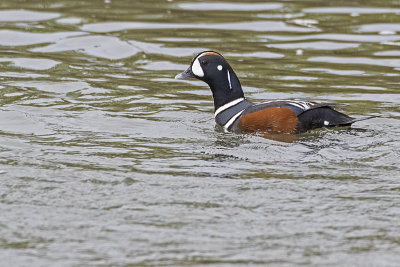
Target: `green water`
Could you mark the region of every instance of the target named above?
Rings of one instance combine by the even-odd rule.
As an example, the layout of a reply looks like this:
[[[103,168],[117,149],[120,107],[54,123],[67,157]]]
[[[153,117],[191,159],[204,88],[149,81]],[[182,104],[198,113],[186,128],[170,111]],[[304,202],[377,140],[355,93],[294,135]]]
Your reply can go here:
[[[397,266],[400,261],[400,182],[399,160],[400,154],[400,1],[277,1],[273,2],[231,1],[206,2],[200,1],[21,1],[2,0],[0,8],[0,266],[177,266],[200,265],[221,266],[246,265],[291,266]],[[376,115],[380,117],[358,123],[349,128],[315,130],[287,140],[273,140],[268,137],[224,133],[214,122],[212,97],[208,87],[200,81],[175,81],[174,76],[186,69],[195,54],[206,49],[217,50],[225,56],[239,76],[247,98],[255,102],[277,99],[294,99],[320,101],[342,104],[346,113],[354,117]]]

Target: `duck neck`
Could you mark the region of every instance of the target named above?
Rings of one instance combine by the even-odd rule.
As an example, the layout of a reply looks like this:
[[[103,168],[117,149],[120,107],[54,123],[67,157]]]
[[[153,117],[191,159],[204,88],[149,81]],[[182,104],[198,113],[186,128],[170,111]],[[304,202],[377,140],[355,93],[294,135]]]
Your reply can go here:
[[[215,112],[219,108],[229,103],[238,99],[244,98],[244,94],[239,80],[237,76],[230,66],[226,69],[225,73],[221,73],[219,77],[212,77],[206,81],[211,89],[213,96],[214,102],[214,106]]]

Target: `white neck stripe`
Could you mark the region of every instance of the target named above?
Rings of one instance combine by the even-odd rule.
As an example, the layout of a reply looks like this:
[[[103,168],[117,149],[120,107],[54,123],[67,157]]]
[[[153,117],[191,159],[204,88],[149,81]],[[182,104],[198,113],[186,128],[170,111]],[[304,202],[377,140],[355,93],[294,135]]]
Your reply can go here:
[[[225,110],[245,100],[243,99],[245,98],[239,98],[237,99],[232,101],[218,108],[215,112],[215,117],[220,113]]]
[[[229,70],[227,70],[227,76],[229,84],[230,89],[232,89],[231,81],[230,74]]]

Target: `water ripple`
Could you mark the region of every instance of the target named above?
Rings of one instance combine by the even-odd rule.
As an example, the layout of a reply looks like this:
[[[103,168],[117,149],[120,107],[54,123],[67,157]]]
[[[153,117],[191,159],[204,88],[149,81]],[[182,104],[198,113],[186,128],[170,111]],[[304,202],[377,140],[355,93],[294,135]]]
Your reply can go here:
[[[11,62],[17,67],[35,70],[46,70],[54,67],[61,63],[60,62],[53,60],[47,59],[19,58],[0,58],[0,62]]]
[[[200,24],[185,24],[163,23],[137,22],[110,22],[87,24],[82,26],[80,30],[98,33],[117,32],[115,31],[130,30],[157,29],[203,29],[226,30],[245,30],[267,32],[271,31],[294,32],[313,32],[318,31],[318,29],[293,26],[287,25],[286,23],[278,21],[250,21],[246,22],[240,22],[211,24],[198,23]]]
[[[398,3],[394,0],[348,3],[344,6],[306,1],[245,2],[141,1],[23,1],[3,0],[0,5],[0,140],[0,261],[4,266],[147,265],[219,265],[396,266],[400,260],[398,251],[399,185],[398,181],[400,149],[399,44]],[[277,99],[297,99],[335,103],[338,109],[354,117],[374,115],[378,117],[356,123],[351,127],[321,129],[298,135],[273,135],[266,133],[247,135],[226,133],[214,122],[212,93],[206,84],[198,80],[175,80],[175,75],[187,68],[196,52],[209,49],[221,52],[240,78],[247,99],[256,102]]]
[[[310,13],[319,13],[338,14],[385,14],[389,13],[400,14],[400,9],[396,8],[389,8],[369,7],[319,7],[315,8],[307,8],[303,9],[303,12]]]
[[[337,50],[342,49],[355,48],[359,47],[360,44],[354,43],[343,43],[333,42],[321,41],[318,41],[314,42],[305,42],[301,43],[299,42],[295,43],[277,44],[271,44],[266,46],[269,47],[284,49],[305,49],[326,50]]]
[[[60,14],[52,12],[42,12],[26,10],[0,10],[0,22],[24,22],[28,21],[29,22],[37,21],[50,20],[61,16]]]
[[[283,8],[283,4],[279,3],[227,3],[219,2],[221,3],[211,2],[206,3],[186,3],[178,4],[179,8],[189,10],[207,10],[230,11],[243,11],[241,12],[250,11],[254,11],[275,10]]]
[[[325,62],[343,64],[363,64],[381,66],[388,67],[392,67],[396,68],[400,67],[400,59],[387,59],[379,58],[355,57],[311,57],[307,60],[312,61]]]
[[[10,30],[0,30],[0,46],[25,46],[37,44],[42,44],[52,42],[73,36],[81,35],[84,33],[78,32],[67,32],[45,33],[34,33],[18,31]]]
[[[119,38],[106,36],[81,36],[77,37],[73,37],[59,40],[54,44],[51,44],[47,46],[43,47],[37,48],[32,49],[33,52],[51,53],[52,52],[73,51],[82,52],[86,54],[91,56],[104,58],[109,59],[119,59],[123,58],[130,57],[138,53],[140,50],[132,46],[127,43],[120,40]]]

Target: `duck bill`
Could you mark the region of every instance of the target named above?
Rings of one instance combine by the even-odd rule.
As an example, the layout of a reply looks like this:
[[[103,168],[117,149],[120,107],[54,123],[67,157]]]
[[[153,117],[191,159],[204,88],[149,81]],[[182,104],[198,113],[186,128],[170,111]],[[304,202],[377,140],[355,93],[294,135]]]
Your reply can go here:
[[[191,69],[191,68],[190,66],[187,70],[175,76],[175,79],[186,79],[195,78],[195,77]]]

